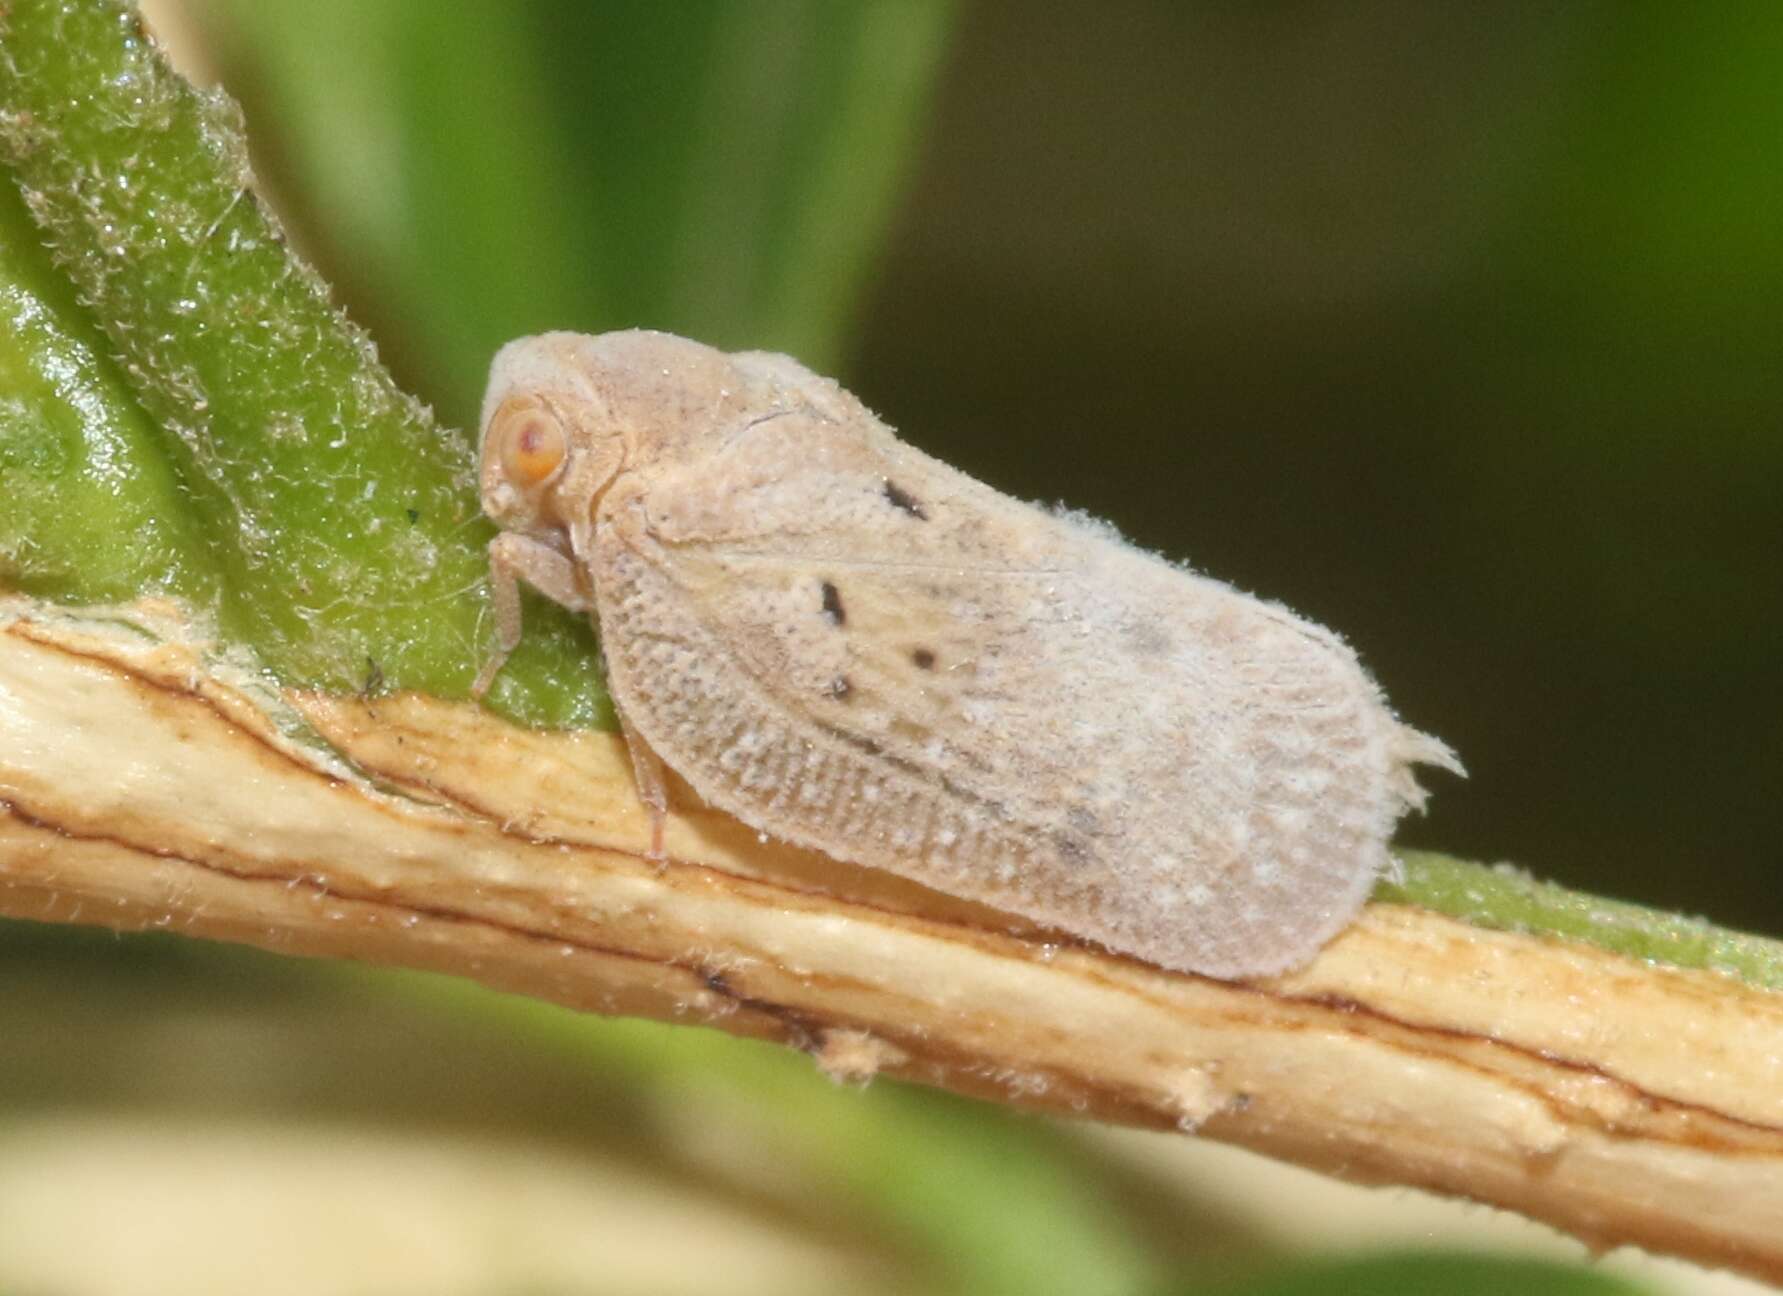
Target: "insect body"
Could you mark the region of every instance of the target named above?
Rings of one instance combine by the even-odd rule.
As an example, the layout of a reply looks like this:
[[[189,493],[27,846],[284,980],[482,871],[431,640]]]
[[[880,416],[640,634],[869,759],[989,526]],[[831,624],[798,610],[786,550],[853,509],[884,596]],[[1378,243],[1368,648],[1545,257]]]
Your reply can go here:
[[[502,648],[477,681],[480,694],[520,635],[517,579],[598,620],[609,681],[646,799],[664,809],[661,763],[677,771],[704,799],[764,832],[1039,920],[1169,968],[1227,977],[1272,973],[1305,961],[1354,915],[1389,861],[1386,842],[1399,815],[1423,800],[1410,771],[1417,761],[1459,768],[1444,745],[1400,724],[1341,639],[1287,611],[1133,549],[1102,523],[1017,502],[904,444],[844,390],[780,355],[722,352],[670,335],[630,331],[596,337],[559,333],[514,341],[496,357],[483,412],[482,494],[485,510],[504,529],[490,548]]]

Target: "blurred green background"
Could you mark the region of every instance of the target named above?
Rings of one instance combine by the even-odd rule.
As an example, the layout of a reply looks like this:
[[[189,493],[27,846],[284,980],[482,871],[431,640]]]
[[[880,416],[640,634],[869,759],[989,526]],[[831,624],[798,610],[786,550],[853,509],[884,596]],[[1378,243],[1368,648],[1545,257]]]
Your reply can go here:
[[[1783,933],[1776,826],[1783,527],[1783,8],[1772,6],[1280,4],[570,0],[193,0],[150,7],[187,68],[242,100],[262,186],[409,389],[468,427],[495,347],[529,330],[654,325],[726,346],[783,348],[840,377],[914,443],[1019,496],[1064,500],[1114,520],[1132,539],[1335,625],[1360,649],[1405,718],[1453,743],[1473,777],[1435,777],[1431,813],[1402,839],[1762,932]],[[1317,1187],[1239,1187],[1245,1170],[1164,1135],[1106,1139],[891,1086],[836,1091],[802,1061],[686,1030],[596,1022],[420,980],[284,964],[254,954],[12,928],[0,943],[10,1050],[0,1080],[13,1119],[0,1123],[0,1257],[21,1255],[20,1203],[110,1201],[66,1166],[75,1136],[54,1121],[116,1101],[151,1123],[99,1131],[95,1160],[161,1178],[196,1145],[230,1166],[290,1167],[259,1126],[240,1162],[213,1146],[218,1125],[293,1109],[330,1165],[363,1151],[390,1199],[456,1172],[495,1187],[506,1212],[471,1216],[546,1255],[585,1227],[545,1189],[472,1158],[445,1172],[376,1142],[392,1129],[429,1145],[491,1139],[593,1159],[617,1199],[682,1188],[706,1215],[653,1207],[595,1240],[597,1269],[627,1240],[660,1256],[701,1247],[657,1237],[643,1221],[675,1220],[748,1289],[1203,1291],[1282,1251],[1413,1241],[1501,1243],[1403,1196],[1373,1198],[1379,1220]],[[1255,1290],[1613,1290],[1592,1274],[1497,1274],[1417,1259],[1363,1273],[1307,1270]],[[593,1288],[524,1265],[386,1280],[381,1290],[684,1290],[711,1282],[622,1266]],[[423,1228],[357,1204],[370,1257]],[[144,1239],[135,1275],[185,1292],[204,1287]],[[762,1262],[751,1231],[798,1240]],[[1665,1270],[1670,1290],[1710,1290],[1709,1280]],[[735,1143],[693,1151],[687,1129]]]

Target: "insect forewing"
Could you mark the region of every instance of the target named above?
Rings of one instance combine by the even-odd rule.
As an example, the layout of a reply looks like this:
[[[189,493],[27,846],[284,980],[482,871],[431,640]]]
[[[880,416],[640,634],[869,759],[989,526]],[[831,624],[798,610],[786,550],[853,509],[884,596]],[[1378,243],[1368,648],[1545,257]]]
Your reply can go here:
[[[1011,910],[1167,966],[1225,976],[1267,973],[1302,961],[1351,917],[1388,861],[1385,843],[1395,820],[1418,796],[1408,764],[1447,756],[1440,745],[1398,725],[1350,650],[1331,634],[1284,611],[1129,547],[1102,525],[1017,502],[906,446],[836,387],[777,357],[738,357],[738,388],[755,384],[757,396],[670,461],[636,463],[603,503],[596,525],[593,583],[614,696],[640,738],[710,802],[771,834]]]

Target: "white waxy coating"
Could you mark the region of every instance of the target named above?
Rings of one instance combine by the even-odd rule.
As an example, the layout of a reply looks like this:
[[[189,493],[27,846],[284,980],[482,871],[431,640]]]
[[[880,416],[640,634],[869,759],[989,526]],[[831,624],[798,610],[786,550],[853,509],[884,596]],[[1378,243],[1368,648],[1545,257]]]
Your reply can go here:
[[[495,359],[484,409],[483,505],[504,531],[491,550],[506,649],[519,634],[513,579],[596,613],[611,688],[649,796],[657,758],[716,806],[769,834],[1044,922],[1166,967],[1227,978],[1272,973],[1302,963],[1352,918],[1390,862],[1386,844],[1398,817],[1423,801],[1411,765],[1458,766],[1442,743],[1399,724],[1349,648],[1329,630],[1127,545],[1105,524],[1015,501],[904,444],[842,388],[782,356],[725,353],[667,334],[628,332],[603,335],[547,334],[510,343]],[[542,407],[563,425],[569,453],[560,470],[538,484],[510,481],[503,467],[502,428]]]

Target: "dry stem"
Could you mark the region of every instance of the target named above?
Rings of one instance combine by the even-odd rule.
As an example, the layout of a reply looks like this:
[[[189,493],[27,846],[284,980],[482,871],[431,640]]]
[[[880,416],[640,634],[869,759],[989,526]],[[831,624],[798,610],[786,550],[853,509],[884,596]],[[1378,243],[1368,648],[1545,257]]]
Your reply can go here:
[[[804,1048],[836,1075],[892,1074],[1024,1106],[1134,1124],[1188,1129],[1351,1179],[1421,1186],[1520,1210],[1601,1246],[1629,1243],[1783,1280],[1783,996],[1715,973],[1659,966],[1553,939],[1481,930],[1410,906],[1377,904],[1299,974],[1233,984],[1161,972],[895,879],[767,843],[718,813],[694,808],[671,819],[665,867],[644,859],[649,833],[619,741],[606,734],[521,731],[474,707],[410,695],[374,699],[274,693],[206,654],[168,609],[133,608],[128,619],[152,633],[13,600],[0,639],[0,914],[128,929],[161,926],[277,950],[441,970],[585,1009],[703,1023]],[[292,737],[298,712],[328,745]]]

